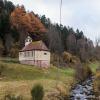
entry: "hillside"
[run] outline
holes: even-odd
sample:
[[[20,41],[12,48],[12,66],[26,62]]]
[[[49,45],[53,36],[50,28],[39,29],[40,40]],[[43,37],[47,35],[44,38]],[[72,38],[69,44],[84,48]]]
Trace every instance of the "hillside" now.
[[[44,15],[40,16],[39,14],[35,14],[34,11],[26,11],[25,7],[23,5],[19,6],[20,5],[15,6],[11,1],[6,1],[1,0],[0,3],[1,12],[0,13],[0,56],[3,56],[18,57],[18,50],[20,50],[23,46],[24,48],[25,40],[28,35],[32,37],[33,41],[42,40],[47,46],[51,52],[52,53],[62,56],[62,55],[64,52],[68,52],[78,57],[81,61],[81,62],[85,62],[97,60],[100,60],[100,53],[99,41],[97,38],[96,42],[96,46],[94,48],[93,42],[92,40],[87,38],[84,34],[82,30],[79,29],[75,30],[70,26],[59,25],[58,23],[54,23],[48,18]],[[64,61],[63,63],[65,63]]]
[[[3,66],[2,75],[1,73],[0,82],[0,100],[2,100],[6,94],[21,95],[23,98],[23,100],[30,100],[31,98],[30,92],[32,88],[34,85],[39,83],[40,84],[44,87],[45,93],[44,100],[47,100],[47,99],[50,94],[52,98],[56,98],[52,96],[54,94],[62,96],[66,95],[69,96],[70,92],[71,89],[73,85],[77,82],[75,78],[75,70],[72,68],[58,68],[54,66],[51,65],[51,67],[47,69],[43,69],[39,68],[36,66],[25,65],[19,64],[19,62],[9,58],[9,60],[4,60],[0,61],[0,69],[2,65]],[[89,64],[90,67],[93,71],[95,75],[97,67],[99,64],[98,62],[94,62]],[[100,84],[96,83],[100,80],[95,79],[95,84],[99,84],[97,85],[95,85],[95,89],[99,89],[96,87]],[[50,96],[48,100],[52,100],[51,99]]]
[[[0,0],[0,100],[4,100],[4,96],[10,93],[15,95],[21,95],[23,99],[24,100],[31,100],[31,96],[30,92],[34,85],[38,83],[42,85],[45,92],[45,95],[43,100],[60,100],[56,98],[62,98],[66,97],[65,100],[69,95],[73,86],[79,83],[83,82],[88,78],[90,78],[93,74],[94,76],[93,85],[94,91],[97,96],[99,96],[100,84],[100,72],[98,68],[100,65],[100,39],[96,39],[95,47],[93,41],[85,36],[83,31],[77,28],[76,30],[74,29],[70,26],[59,25],[58,23],[54,23],[48,18],[44,15],[35,14],[34,11],[26,11],[24,5],[15,5],[10,1],[4,0]],[[42,40],[49,50],[51,55],[50,60],[51,65],[49,69],[43,68],[43,69],[36,66],[24,65],[20,64],[18,60],[18,56],[19,52],[25,45],[25,40],[27,36],[31,37],[33,42]]]
[[[0,98],[1,98],[6,94],[10,92],[13,94],[18,94],[23,96],[24,100],[29,100],[30,96],[30,90],[34,84],[39,83],[41,83],[45,89],[46,94],[50,92],[50,93],[55,92],[57,91],[57,87],[60,86],[59,88],[60,88],[64,89],[61,91],[66,91],[68,96],[69,92],[69,91],[74,81],[74,72],[75,72],[74,70],[70,68],[67,69],[63,68],[65,69],[60,69],[53,66],[52,67],[48,69],[44,69],[38,68],[34,66],[25,65],[21,65],[21,64],[10,61],[0,61],[0,65],[3,65],[4,67],[4,71],[2,72],[2,76],[0,82]]]

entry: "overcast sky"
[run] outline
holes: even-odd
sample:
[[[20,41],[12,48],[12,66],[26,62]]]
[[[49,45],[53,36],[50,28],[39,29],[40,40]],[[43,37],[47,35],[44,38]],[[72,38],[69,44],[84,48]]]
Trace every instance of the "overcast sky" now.
[[[62,10],[62,24],[64,25],[73,27],[76,30],[78,28],[83,31],[86,36],[94,41],[94,40],[100,36],[100,0],[61,0],[63,1]],[[45,13],[46,17],[49,17],[53,23],[56,22],[60,23],[59,22],[59,10],[60,0],[8,0],[11,1],[16,5],[19,4],[19,5],[23,4],[25,6],[26,10],[33,11],[36,13],[40,14],[38,15],[44,15]]]

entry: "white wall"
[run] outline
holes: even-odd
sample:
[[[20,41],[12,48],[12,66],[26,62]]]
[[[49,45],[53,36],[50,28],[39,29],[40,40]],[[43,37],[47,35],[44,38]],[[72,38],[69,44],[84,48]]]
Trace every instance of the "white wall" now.
[[[46,60],[50,61],[50,52],[46,51],[35,51],[35,60]]]
[[[31,51],[19,52],[19,61],[26,60],[45,60],[50,61],[50,52],[46,51],[42,51],[36,50],[35,51]],[[25,52],[26,52],[26,53],[25,54]],[[33,53],[32,54],[32,52],[33,52]]]

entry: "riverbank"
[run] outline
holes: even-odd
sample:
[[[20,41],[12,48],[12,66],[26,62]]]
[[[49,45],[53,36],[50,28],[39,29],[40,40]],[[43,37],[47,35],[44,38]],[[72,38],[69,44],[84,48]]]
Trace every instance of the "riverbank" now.
[[[95,75],[94,86],[94,91],[96,96],[96,100],[100,100],[100,70],[97,70]]]
[[[74,86],[71,92],[70,100],[95,100],[95,97],[93,88],[93,84],[94,78],[92,77],[88,77],[90,78],[87,78],[84,82],[76,84],[75,88]]]
[[[91,68],[94,74],[94,79],[93,84],[94,88],[94,92],[96,96],[95,100],[100,100],[100,62],[98,61],[90,64],[90,68]]]
[[[98,62],[92,62],[94,63],[89,63],[89,66],[93,74],[94,75],[88,78],[84,81],[80,83],[78,83],[73,87],[72,88],[70,95],[70,100],[100,100],[100,70],[96,70],[98,69],[100,63]]]

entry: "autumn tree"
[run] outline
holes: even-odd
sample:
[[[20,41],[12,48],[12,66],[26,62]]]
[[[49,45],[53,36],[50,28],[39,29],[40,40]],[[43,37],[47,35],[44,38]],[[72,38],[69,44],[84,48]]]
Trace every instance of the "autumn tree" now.
[[[11,17],[10,17],[12,28],[16,28],[20,34],[19,37],[21,47],[25,46],[24,45],[24,41],[26,37],[28,34],[29,33],[35,33],[33,34],[37,33],[35,34],[42,33],[46,32],[46,29],[45,28],[39,19],[33,12],[29,12],[29,13],[25,11],[25,10],[24,6],[19,6],[17,7],[16,7],[14,11],[11,13]]]

